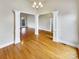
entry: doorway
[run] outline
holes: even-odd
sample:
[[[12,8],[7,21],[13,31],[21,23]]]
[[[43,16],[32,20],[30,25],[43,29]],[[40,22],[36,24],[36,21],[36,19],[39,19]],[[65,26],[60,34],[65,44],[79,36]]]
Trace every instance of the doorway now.
[[[17,43],[21,42],[22,37],[24,39],[25,35],[27,38],[28,36],[26,36],[26,35],[28,35],[28,32],[31,32],[32,31],[33,34],[37,37],[37,40],[39,35],[39,31],[41,28],[42,30],[47,30],[47,29],[44,29],[48,27],[44,27],[44,26],[48,26],[50,32],[52,32],[54,35],[52,36],[51,37],[56,37],[57,36],[56,33],[57,31],[55,31],[53,29],[55,29],[54,27],[57,27],[55,26],[56,23],[54,22],[54,20],[56,20],[56,16],[52,12],[51,14],[48,13],[44,13],[44,14],[30,14],[30,13],[25,13],[25,12],[17,11],[17,10],[15,11],[15,32],[14,35],[16,36],[14,37],[15,39],[14,39],[14,43],[16,44]],[[42,23],[43,24],[44,22],[40,22],[40,19],[42,17],[46,18],[46,19],[44,19],[42,21],[44,20],[45,22],[47,22],[47,20],[46,20],[47,18],[46,17],[48,17],[48,25],[47,25],[47,23],[45,23],[45,25],[43,26],[43,25],[42,25],[44,28],[42,28],[40,27],[40,23]],[[54,24],[51,24],[51,22]],[[51,20],[53,20],[51,21]],[[52,26],[54,26],[52,27]],[[29,29],[31,29],[29,30]],[[46,34],[47,35],[47,33]],[[21,35],[23,35],[21,36]],[[49,36],[50,37],[50,35]],[[52,14],[52,15],[51,14]],[[49,15],[49,16],[48,16]],[[53,17],[52,16],[53,16]],[[53,22],[52,22],[53,21]],[[32,29],[32,30],[31,30]],[[53,39],[53,38],[52,39]]]
[[[40,14],[39,17],[39,33],[44,33],[44,35],[48,38],[52,40],[53,38],[53,17],[52,13],[46,13],[44,14]]]
[[[35,33],[35,16],[31,14],[24,13],[20,13],[20,38],[21,42],[23,40],[28,40],[29,36],[36,34]]]

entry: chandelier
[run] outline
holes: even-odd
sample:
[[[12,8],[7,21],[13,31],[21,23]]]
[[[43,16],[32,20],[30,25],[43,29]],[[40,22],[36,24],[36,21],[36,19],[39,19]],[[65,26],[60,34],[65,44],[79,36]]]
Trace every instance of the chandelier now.
[[[38,9],[38,8],[42,8],[43,6],[44,5],[40,2],[38,2],[38,3],[34,1],[32,7]]]

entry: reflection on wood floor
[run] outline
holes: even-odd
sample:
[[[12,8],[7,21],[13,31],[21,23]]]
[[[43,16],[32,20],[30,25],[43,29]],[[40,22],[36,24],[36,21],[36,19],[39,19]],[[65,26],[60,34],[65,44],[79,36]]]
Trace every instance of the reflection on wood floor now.
[[[22,35],[21,38],[22,40],[20,41],[22,42],[16,45],[12,45],[2,49],[0,49],[0,59],[78,59],[77,52],[75,48],[65,45],[58,43],[52,41],[52,37],[51,39],[50,36],[47,36],[48,33],[44,31],[40,31],[40,33],[38,37],[37,38],[34,34],[34,30],[29,30],[24,34],[20,34]]]

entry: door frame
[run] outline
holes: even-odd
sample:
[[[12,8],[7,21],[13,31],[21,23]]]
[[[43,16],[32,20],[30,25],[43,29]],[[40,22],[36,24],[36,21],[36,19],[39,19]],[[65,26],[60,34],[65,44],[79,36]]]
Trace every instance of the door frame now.
[[[15,15],[14,16],[15,16],[15,20],[14,20],[14,42],[16,44],[22,41],[20,40],[20,13],[26,13],[26,14],[30,14],[35,16],[35,24],[37,25],[35,26],[35,34],[37,36],[39,35],[39,28],[38,27],[40,26],[38,24],[40,23],[38,22],[39,21],[39,16],[40,14],[34,13],[34,14],[31,13],[30,12],[20,11],[19,10],[14,10]],[[56,21],[58,18],[56,18],[57,17],[57,11],[53,11],[53,12],[51,12],[53,16],[53,18],[51,18],[55,20],[55,22],[53,21],[54,24],[53,26],[53,38],[54,40],[53,41],[58,41],[59,38],[58,38],[58,32],[57,31],[55,31],[57,29],[57,26],[54,25],[58,25],[56,24]],[[44,14],[47,14],[47,13],[44,13]],[[16,28],[18,27],[19,29]],[[18,23],[18,25],[16,23]],[[19,22],[19,23],[18,22]],[[18,26],[19,26],[19,27]],[[18,32],[19,31],[19,32]],[[18,33],[17,32],[18,32]]]
[[[20,13],[30,14],[35,16],[35,25],[36,23],[35,30],[35,34],[37,37],[39,33],[38,30],[38,19],[39,15],[37,14],[32,13],[23,11],[16,10],[12,10],[14,11],[14,18],[15,16],[14,23],[14,44],[20,43],[21,41],[20,30],[21,32],[20,25]],[[18,24],[17,25],[17,23],[18,23]]]

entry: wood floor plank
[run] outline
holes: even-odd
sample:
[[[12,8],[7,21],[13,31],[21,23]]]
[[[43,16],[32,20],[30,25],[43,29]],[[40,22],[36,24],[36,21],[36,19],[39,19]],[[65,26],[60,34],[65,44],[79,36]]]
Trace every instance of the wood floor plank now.
[[[50,37],[49,35],[49,37],[46,35],[50,33],[44,31],[40,31],[40,33],[38,37],[35,36],[33,31],[31,30],[27,30],[29,31],[25,33],[21,38],[21,43],[19,43],[15,45],[11,45],[2,49],[0,49],[0,59],[78,59],[78,53],[76,49],[76,48],[66,45],[60,43],[54,42],[53,41]],[[26,36],[28,33],[28,37]]]

